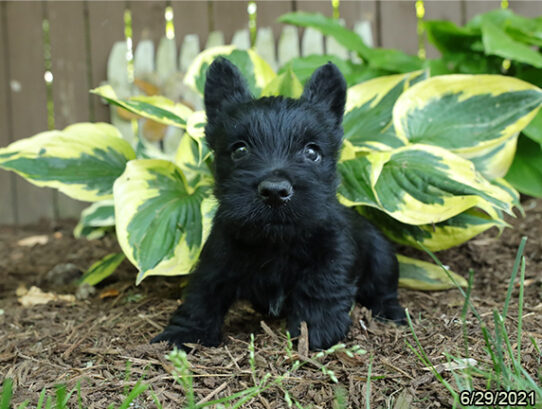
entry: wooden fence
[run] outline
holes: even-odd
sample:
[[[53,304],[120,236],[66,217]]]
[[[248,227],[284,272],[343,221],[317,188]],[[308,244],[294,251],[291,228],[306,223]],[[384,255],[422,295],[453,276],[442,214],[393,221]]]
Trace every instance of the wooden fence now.
[[[130,10],[132,18],[132,37],[134,50],[146,39],[157,45],[165,32],[164,11],[169,4],[172,8],[176,50],[188,40],[187,35],[196,34],[200,47],[223,37],[226,43],[246,41],[246,35],[238,31],[248,27],[247,1],[130,1],[49,1],[45,2],[23,1],[0,1],[0,146],[5,146],[15,140],[28,137],[49,128],[48,113],[54,105],[54,127],[60,129],[74,122],[111,120],[108,108],[96,97],[89,94],[88,90],[98,86],[107,79],[108,59],[114,44],[125,39],[124,14],[126,7]],[[414,1],[344,1],[340,1],[340,16],[349,28],[356,27],[366,40],[377,46],[399,49],[414,54],[418,49],[417,26]],[[53,190],[35,187],[18,176],[0,170],[0,224],[25,224],[43,218],[76,217],[87,204],[77,202]],[[257,1],[257,26],[271,28],[266,33],[277,46],[279,53],[271,52],[271,58],[280,56],[280,38],[289,31],[275,21],[281,14],[296,10],[318,12],[332,16],[331,1]],[[463,24],[476,14],[500,7],[500,1],[425,0],[426,19],[443,19]],[[542,15],[542,1],[511,1],[510,8],[520,14],[531,17]],[[45,86],[44,73],[50,70],[54,79],[50,86]],[[428,56],[438,55],[434,49],[428,47]],[[328,48],[338,50],[337,45],[327,44]]]

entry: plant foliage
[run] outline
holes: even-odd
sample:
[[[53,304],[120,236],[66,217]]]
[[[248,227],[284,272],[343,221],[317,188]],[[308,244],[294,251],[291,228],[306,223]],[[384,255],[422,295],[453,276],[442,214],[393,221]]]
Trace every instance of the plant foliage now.
[[[504,228],[503,215],[519,204],[517,191],[499,178],[507,172],[514,154],[518,134],[533,119],[542,103],[542,90],[527,82],[499,75],[451,75],[429,78],[427,71],[419,70],[367,80],[349,87],[344,122],[345,138],[339,166],[342,183],[339,189],[339,199],[378,224],[386,235],[397,242],[437,250],[457,245],[492,227]],[[45,132],[0,149],[0,167],[15,171],[34,184],[57,188],[75,199],[96,202],[84,211],[75,233],[96,237],[113,224],[123,253],[140,271],[137,282],[151,275],[176,275],[189,273],[196,262],[210,227],[216,204],[212,197],[212,154],[204,141],[205,114],[161,97],[118,98],[111,87],[106,86],[92,91],[137,117],[148,119],[184,130],[175,156],[147,148],[141,138],[131,146],[113,126],[105,124],[75,124],[62,131]],[[302,90],[302,80],[308,72],[304,66],[302,79],[298,77],[300,61],[294,61],[277,76],[255,52],[238,50],[230,46],[204,50],[186,73],[185,84],[202,93],[206,68],[215,56],[222,55],[236,63],[247,79],[254,95],[281,95],[298,97]],[[370,49],[340,26],[325,19],[303,16],[304,25],[315,25],[357,51],[373,71],[385,72],[404,59],[403,55]],[[429,265],[400,256],[402,285],[424,289],[450,288],[450,280]],[[122,260],[120,255],[111,255],[92,267],[86,281],[94,283],[109,275]],[[282,20],[292,22],[295,16],[285,16]],[[421,65],[412,62],[409,68],[418,69]]]

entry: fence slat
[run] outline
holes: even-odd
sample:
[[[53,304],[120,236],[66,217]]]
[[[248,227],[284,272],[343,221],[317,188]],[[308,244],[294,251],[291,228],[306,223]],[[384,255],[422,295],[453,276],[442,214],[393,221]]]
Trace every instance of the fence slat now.
[[[300,56],[299,43],[299,37],[297,28],[293,26],[284,26],[279,41],[277,54],[278,58],[279,66],[281,66],[291,59]]]
[[[178,45],[182,44],[186,35],[193,34],[198,34],[201,44],[205,44],[210,30],[208,23],[208,3],[205,1],[173,1],[171,5],[173,9],[176,40]]]
[[[133,94],[133,89],[128,79],[127,62],[126,57],[127,47],[125,41],[119,41],[114,44],[107,62],[107,81],[113,88],[118,96],[122,98],[127,98]],[[131,122],[120,117],[118,108],[114,105],[110,105],[110,123],[117,127],[125,139],[135,146],[136,140],[132,130]]]
[[[278,40],[282,28],[282,24],[277,22],[278,17],[284,14],[292,11],[292,1],[256,1],[257,9],[257,27],[263,28],[268,27],[272,29],[275,41]],[[303,9],[303,6],[298,4],[298,8]]]
[[[247,10],[248,2],[246,1],[224,1],[211,1],[212,5],[211,9],[213,14],[214,27],[211,28],[214,30],[219,30],[223,32],[225,36],[225,43],[230,45],[233,33],[237,30],[248,28],[248,18],[249,18]]]
[[[250,48],[250,34],[248,29],[243,29],[235,32],[232,38],[231,44],[234,45],[239,49],[245,50]]]
[[[42,2],[8,2],[6,6],[7,10],[8,46],[10,78],[10,90],[13,116],[13,135],[15,140],[29,137],[37,133],[47,130],[46,91],[44,79],[44,57],[42,27]],[[18,207],[18,222],[23,223],[33,222],[42,217],[54,218],[53,203],[53,190],[46,188],[39,188],[18,177],[16,183]]]
[[[179,67],[181,72],[185,74],[192,62],[200,52],[200,40],[198,34],[190,34],[185,36],[182,44],[180,53],[179,62]]]
[[[53,82],[53,98],[55,110],[55,129],[62,129],[71,124],[90,120],[89,108],[89,96],[88,69],[86,55],[86,44],[84,18],[84,2],[71,2],[47,2],[50,27],[50,33]],[[78,217],[80,213],[89,204],[71,199],[59,192],[57,199],[59,217]]]
[[[447,20],[461,26],[462,18],[461,2],[456,1],[432,1],[430,2],[425,2],[425,20]],[[439,58],[440,53],[432,44],[427,41],[426,44],[426,52],[427,58]]]
[[[307,56],[313,54],[324,54],[324,41],[323,36],[321,32],[311,27],[305,29],[303,34],[302,41],[302,55]]]
[[[264,60],[268,62],[272,69],[276,71],[278,66],[276,58],[275,47],[275,42],[272,30],[270,27],[264,27],[258,29],[255,45],[255,50]]]
[[[132,36],[134,47],[144,40],[150,40],[157,44],[165,32],[165,19],[164,14],[167,3],[164,1],[130,1],[129,6],[132,18]]]
[[[7,23],[6,8],[6,2],[0,3],[0,107],[0,148],[8,145],[11,141],[10,128],[9,124],[11,120],[9,116],[11,112],[10,95],[8,92],[9,87],[8,70],[8,65],[7,50],[4,46],[7,40],[4,36],[7,32],[5,25]],[[15,176],[7,171],[0,170],[0,187],[1,191],[0,208],[0,224],[12,224],[16,222],[15,217],[16,200],[15,183]]]
[[[510,8],[516,13],[522,15],[526,17],[535,17],[542,16],[542,2],[538,1],[533,1],[515,0],[510,2]]]
[[[139,42],[136,48],[134,55],[134,77],[140,79],[147,80],[147,77],[153,74],[155,70],[154,51],[154,45],[153,41],[149,40],[144,40]]]
[[[214,31],[208,34],[206,45],[205,48],[210,48],[223,45],[225,44],[225,39],[224,35],[222,31]]]
[[[381,11],[381,37],[382,47],[387,48],[397,48],[413,55],[417,54],[418,49],[417,26],[417,19],[415,11],[415,1],[411,0],[407,1],[386,1],[380,3]]]
[[[89,15],[91,46],[92,83],[91,88],[97,87],[107,79],[107,63],[110,52],[115,42],[124,40],[124,2],[108,1],[87,1]],[[95,120],[109,122],[109,116],[108,107],[102,103],[98,97],[94,97],[92,100],[94,104],[95,116]]]
[[[326,52],[327,54],[334,55],[340,58],[345,59],[349,59],[349,53],[347,49],[343,46],[333,37],[328,36],[325,38]],[[345,23],[344,18],[339,20],[339,21],[344,27]]]
[[[465,1],[466,20],[467,22],[472,19],[475,15],[486,12],[492,10],[500,8],[501,1],[496,0],[486,0],[482,1]],[[514,3],[511,0],[510,4]]]

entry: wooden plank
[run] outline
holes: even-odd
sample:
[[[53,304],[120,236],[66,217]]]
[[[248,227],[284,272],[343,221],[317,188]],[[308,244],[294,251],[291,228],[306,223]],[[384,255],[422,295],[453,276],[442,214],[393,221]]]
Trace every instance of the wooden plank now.
[[[107,80],[107,62],[109,54],[115,42],[124,40],[124,21],[123,19],[125,6],[125,2],[109,1],[91,1],[86,3],[88,7],[88,14],[90,26],[90,48],[92,75],[92,81],[91,88],[96,87]],[[94,105],[95,115],[95,120],[109,122],[110,119],[108,107],[101,102],[100,98],[94,97],[92,100]]]
[[[75,1],[47,1],[50,31],[52,70],[54,76],[53,87],[53,95],[55,118],[55,129],[62,129],[71,124],[78,122],[85,122],[90,120],[88,71],[87,60],[84,18],[84,3]],[[88,206],[88,203],[73,200],[58,192],[58,212],[60,217],[79,217],[81,210]]]
[[[197,34],[201,45],[206,43],[208,34],[211,30],[208,23],[208,5],[207,1],[173,1],[171,4],[174,14],[174,20],[176,41],[178,46],[182,44],[186,35],[193,34]]]
[[[376,5],[376,1],[343,1],[339,3],[339,8],[340,18],[345,21],[345,26],[351,29],[353,29],[356,24],[361,21],[366,21],[370,24],[372,37],[374,40],[377,34],[376,16],[377,10]]]
[[[165,1],[130,1],[129,6],[132,17],[132,37],[134,46],[134,50],[141,40],[150,40],[157,45],[159,41],[165,34],[165,19],[164,15],[167,4]]]
[[[500,7],[501,2],[497,0],[480,0],[476,1],[465,1],[466,21],[471,20],[475,15],[483,13],[492,10],[501,8]]]
[[[248,24],[249,16],[247,10],[248,1],[211,1],[212,5],[212,16],[214,23],[213,30],[218,30],[224,32],[225,42],[226,44],[230,44],[234,33],[239,30],[248,28]]]
[[[425,20],[443,20],[450,21],[458,25],[462,25],[462,6],[460,1],[456,0],[446,0],[442,1],[425,1]],[[426,44],[426,54],[427,58],[438,58],[441,54],[432,44],[427,41]]]
[[[283,24],[277,22],[278,17],[284,14],[292,11],[292,1],[288,0],[280,0],[276,1],[256,1],[257,9],[257,27],[260,28],[270,27],[273,31],[275,43],[277,41],[281,32]]]
[[[526,1],[512,0],[509,4],[510,9],[511,9],[516,13],[526,17],[532,18],[542,16],[542,1]]]
[[[381,17],[381,31],[380,35],[382,47],[387,48],[395,48],[416,56],[418,49],[417,22],[415,7],[415,1],[411,0],[407,1],[393,1],[380,2]]]
[[[9,92],[8,65],[7,30],[6,2],[0,3],[0,147],[4,147],[10,143],[12,139],[11,128],[11,116],[12,112]],[[15,224],[15,210],[17,206],[15,186],[15,175],[4,170],[0,170],[0,186],[1,190],[0,209],[0,224]]]
[[[11,105],[13,114],[12,123],[13,139],[16,140],[29,137],[37,133],[47,130],[46,89],[44,79],[44,61],[42,27],[42,2],[7,2],[6,7],[8,36],[7,40]],[[16,184],[18,208],[18,223],[25,223],[34,222],[43,217],[48,218],[53,218],[53,190],[44,188],[38,188],[17,176]]]

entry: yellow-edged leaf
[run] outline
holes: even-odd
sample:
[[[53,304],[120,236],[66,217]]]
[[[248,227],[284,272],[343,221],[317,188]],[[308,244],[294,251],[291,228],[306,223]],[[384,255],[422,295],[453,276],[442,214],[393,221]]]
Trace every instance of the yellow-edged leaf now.
[[[385,212],[395,219],[407,224],[418,225],[440,223],[473,207],[479,207],[493,217],[496,208],[512,214],[513,197],[507,191],[490,183],[477,172],[472,163],[442,148],[426,145],[410,145],[387,152],[377,152],[339,163],[338,168],[343,181],[339,188],[340,200],[347,205],[363,205],[375,207]]]
[[[55,188],[75,199],[86,201],[97,201],[112,198],[112,189],[115,179],[121,175],[128,161],[135,158],[135,153],[129,143],[123,140],[118,130],[111,125],[103,123],[79,123],[70,126],[61,131],[57,130],[40,133],[32,137],[17,141],[5,148],[0,148],[0,167],[17,173],[35,185]]]
[[[432,77],[415,85],[403,93],[396,103],[393,110],[393,122],[398,136],[413,143],[428,144],[443,147],[475,162],[477,169],[490,179],[504,176],[511,163],[514,155],[518,133],[533,119],[542,103],[542,90],[531,84],[515,78],[496,75],[461,75],[457,74]]]
[[[210,186],[199,186],[194,189],[190,188],[182,171],[173,163],[165,160],[141,159],[130,162],[122,176],[115,182],[114,189],[116,228],[119,244],[128,258],[140,271],[137,279],[137,283],[150,275],[176,275],[189,273],[198,258],[204,239],[205,224],[211,221],[204,220],[206,216],[202,209],[202,202],[210,193]]]
[[[457,287],[449,277],[450,276],[454,279],[457,284],[464,287],[468,285],[467,281],[462,277],[451,271],[446,272],[439,266],[426,262],[406,257],[401,255],[397,255],[399,263],[400,274],[399,281],[399,286],[417,290],[425,290],[429,291],[436,290],[445,290]]]
[[[276,75],[267,62],[252,50],[242,50],[236,49],[233,45],[208,48],[196,57],[188,69],[183,82],[202,95],[203,95],[207,69],[216,57],[221,56],[231,61],[241,71],[245,78],[252,94],[256,97],[260,96],[262,90]]]

